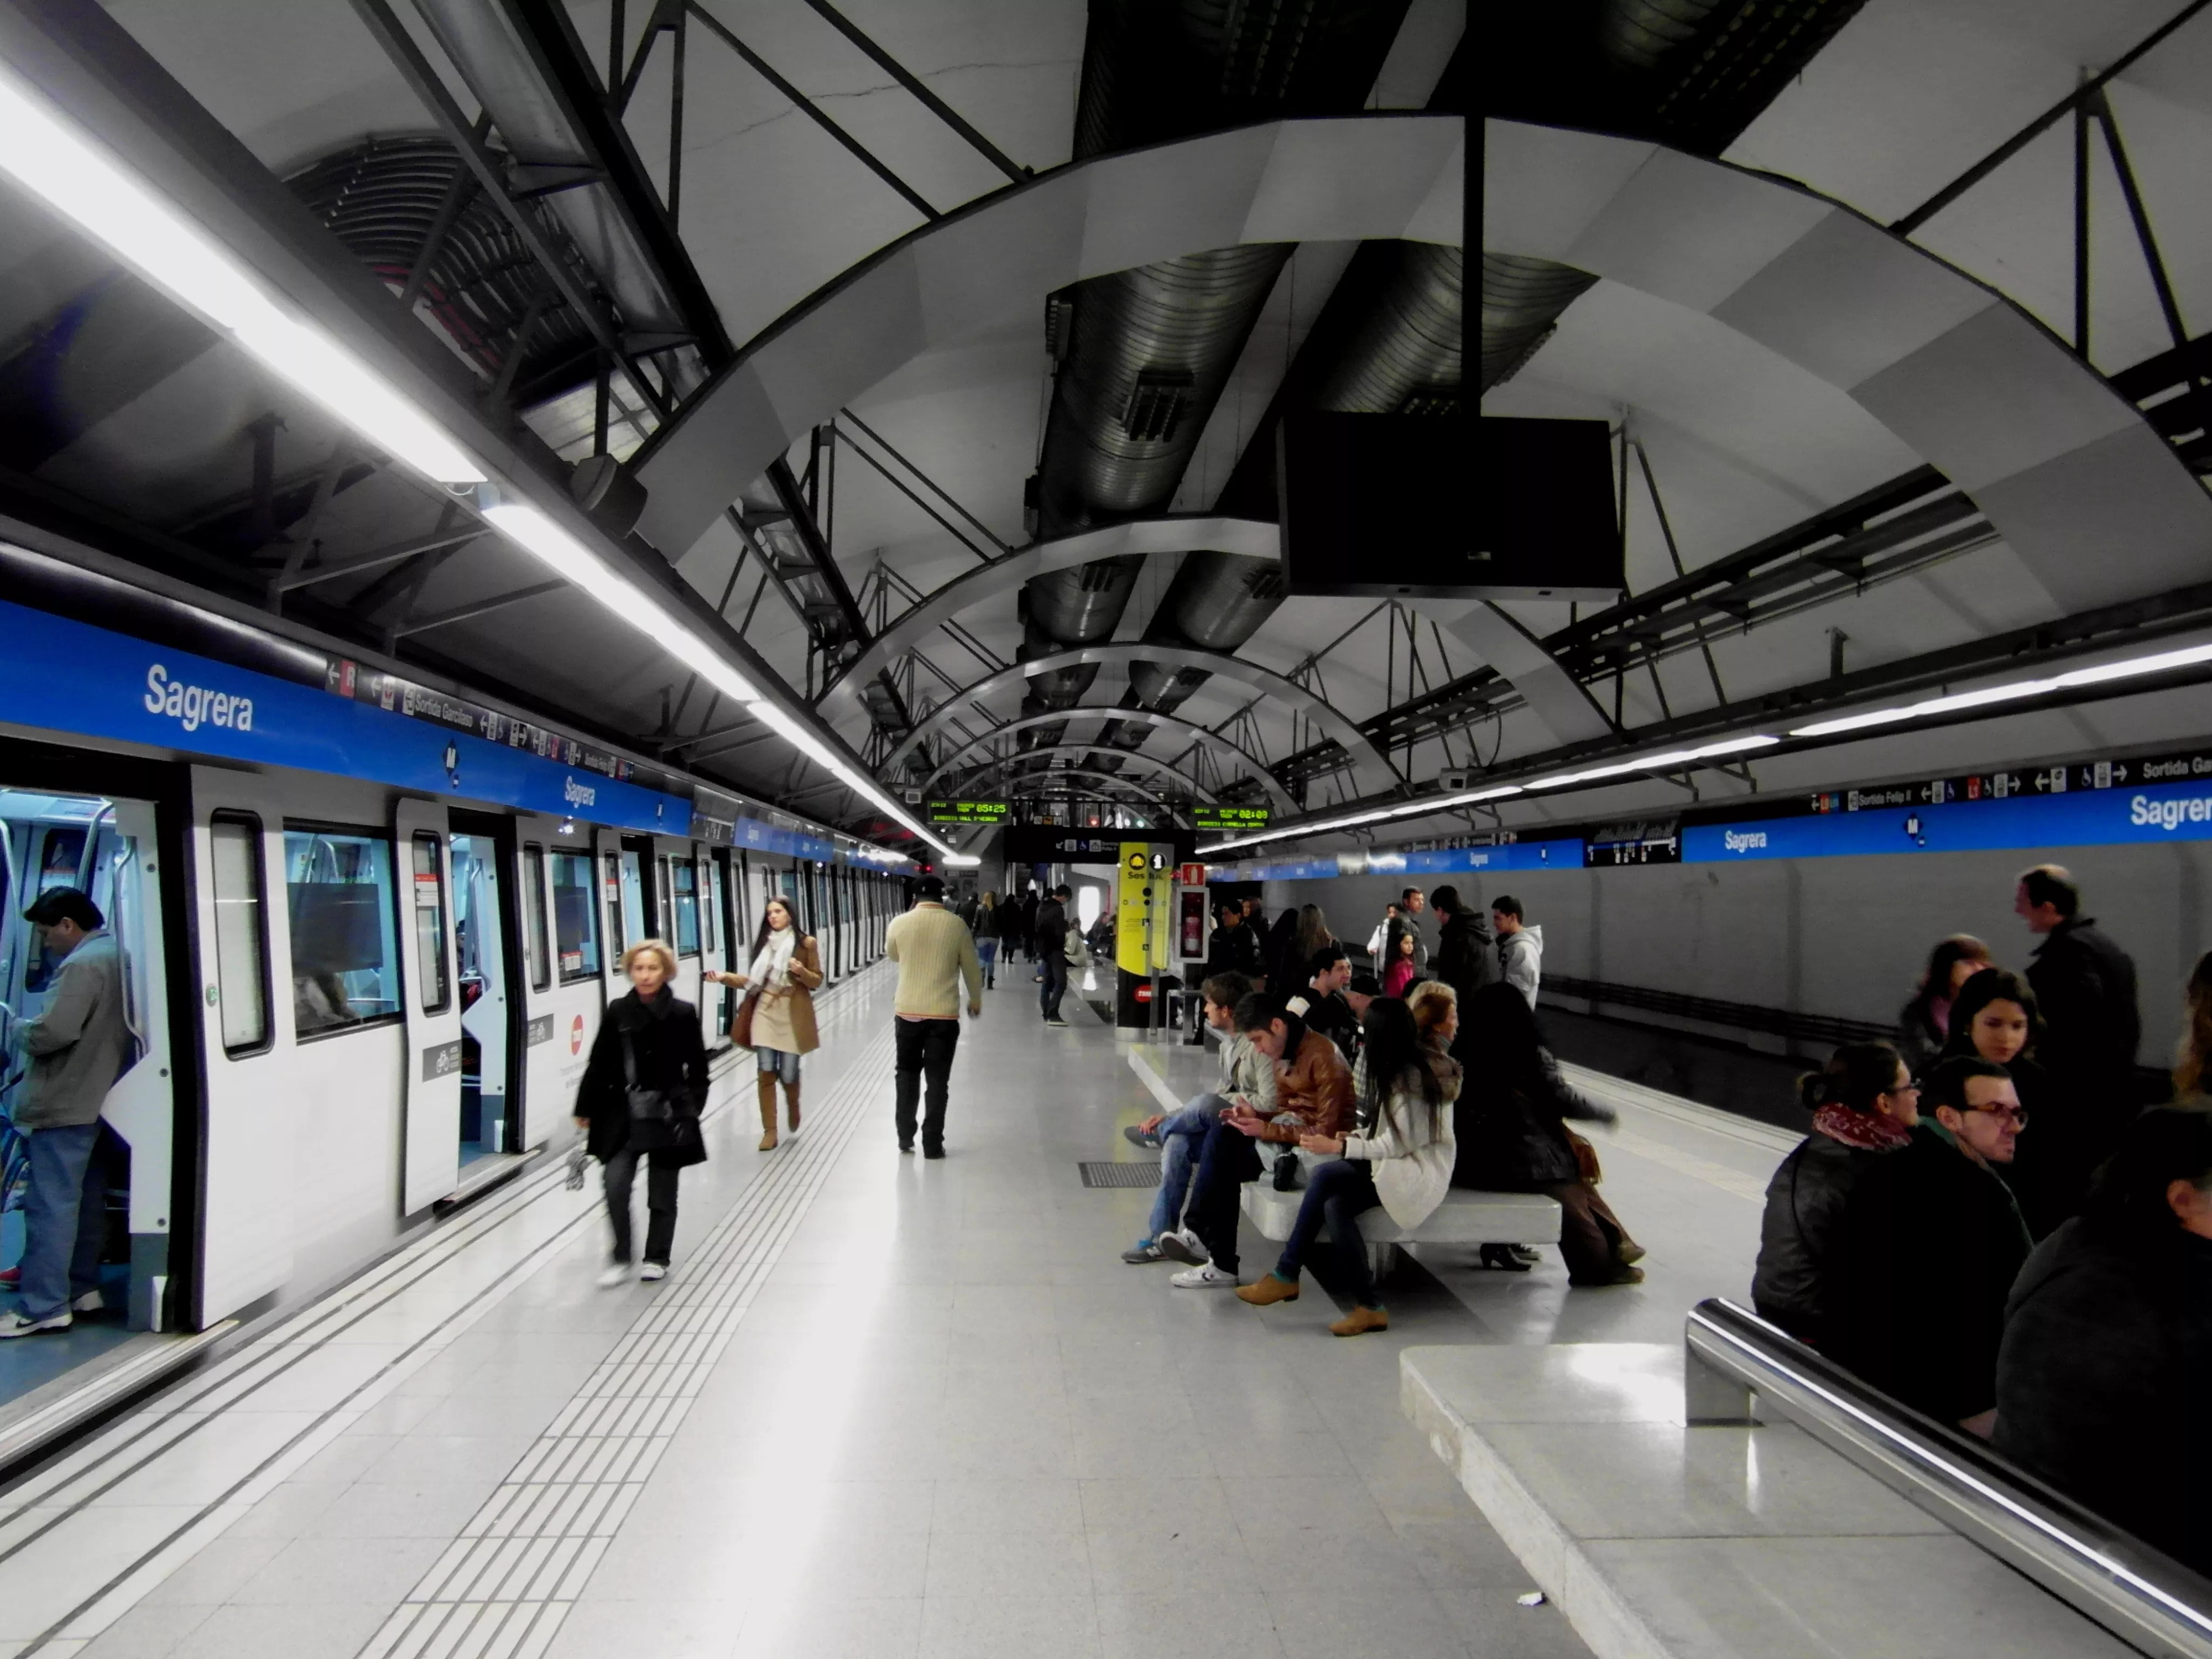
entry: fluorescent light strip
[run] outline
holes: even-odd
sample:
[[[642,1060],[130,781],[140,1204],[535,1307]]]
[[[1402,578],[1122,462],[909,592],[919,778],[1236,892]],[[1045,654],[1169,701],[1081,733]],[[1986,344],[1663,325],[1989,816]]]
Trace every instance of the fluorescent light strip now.
[[[153,283],[209,322],[268,369],[386,452],[434,480],[447,483],[481,483],[486,475],[462,447],[368,367],[323,331],[300,319],[248,268],[9,71],[0,70],[0,167]]]
[[[2191,647],[2074,670],[2051,677],[2021,681],[1924,700],[1910,705],[1864,712],[1791,730],[1793,738],[1826,737],[2045,695],[2049,693],[2154,674],[2212,661],[2212,644]]]
[[[1522,784],[1512,784],[1447,796],[1431,797],[1352,816],[1300,824],[1219,842],[1199,850],[1207,854],[1291,837],[1302,837],[1376,822],[1419,817],[1522,793],[1530,790],[1554,788],[1643,771],[1670,769],[1695,762],[1774,745],[1781,740],[1769,734],[1751,734],[1717,741],[1692,749],[1662,752],[1577,772],[1557,774]]]

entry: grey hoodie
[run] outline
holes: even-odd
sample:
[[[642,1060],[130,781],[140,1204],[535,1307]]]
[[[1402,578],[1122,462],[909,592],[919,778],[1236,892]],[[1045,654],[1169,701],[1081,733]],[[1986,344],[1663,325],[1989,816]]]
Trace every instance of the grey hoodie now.
[[[1535,1006],[1541,971],[1543,944],[1541,927],[1523,925],[1519,930],[1501,938],[1498,946],[1504,980],[1521,992],[1532,1010]]]

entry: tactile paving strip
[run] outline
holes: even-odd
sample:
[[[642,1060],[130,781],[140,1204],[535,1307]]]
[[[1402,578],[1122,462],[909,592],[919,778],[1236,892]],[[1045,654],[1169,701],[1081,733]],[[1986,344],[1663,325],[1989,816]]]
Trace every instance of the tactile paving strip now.
[[[865,1104],[890,1082],[893,1040],[889,1026],[853,1062],[824,1103],[809,1109],[805,1133],[785,1144],[690,1260],[678,1264],[661,1291],[362,1651],[362,1659],[533,1659],[546,1650],[722,1353],[744,1312],[861,1121]]]

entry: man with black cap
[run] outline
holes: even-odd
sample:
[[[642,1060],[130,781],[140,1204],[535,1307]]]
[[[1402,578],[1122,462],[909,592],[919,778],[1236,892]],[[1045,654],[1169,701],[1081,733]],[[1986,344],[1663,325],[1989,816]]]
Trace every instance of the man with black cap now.
[[[971,932],[957,915],[943,906],[944,882],[929,875],[915,884],[916,904],[890,924],[885,944],[886,957],[900,967],[896,997],[896,1126],[901,1152],[912,1152],[916,1131],[917,1100],[927,1073],[927,1109],[920,1125],[924,1158],[942,1158],[950,1072],[959,1035],[959,991],[965,979],[969,1017],[981,1017],[983,975]]]

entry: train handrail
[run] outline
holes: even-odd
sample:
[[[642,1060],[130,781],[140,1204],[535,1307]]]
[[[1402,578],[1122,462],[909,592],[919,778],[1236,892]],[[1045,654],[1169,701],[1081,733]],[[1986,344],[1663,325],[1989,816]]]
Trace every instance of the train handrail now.
[[[1710,1298],[1697,1304],[1686,1319],[1686,1420],[1693,1426],[1759,1422],[1756,1400],[2127,1643],[2160,1659],[2212,1659],[2212,1583],[2017,1468],[1981,1442],[1905,1407],[1749,1310],[1724,1298]]]

